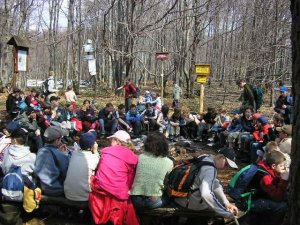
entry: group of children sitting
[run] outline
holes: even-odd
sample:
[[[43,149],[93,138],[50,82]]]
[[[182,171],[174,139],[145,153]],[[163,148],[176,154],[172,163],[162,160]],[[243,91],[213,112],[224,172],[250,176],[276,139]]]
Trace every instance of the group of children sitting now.
[[[14,118],[11,122],[2,125],[3,135],[0,140],[0,159],[2,171],[2,177],[9,173],[11,166],[19,166],[23,174],[33,181],[37,181],[45,195],[54,196],[63,196],[74,201],[89,201],[89,205],[96,224],[104,224],[109,221],[118,224],[140,224],[135,213],[135,209],[154,208],[160,207],[167,203],[163,193],[165,179],[173,167],[173,162],[168,157],[168,140],[178,140],[180,136],[202,142],[209,134],[213,134],[221,146],[226,146],[242,160],[249,162],[256,163],[267,171],[268,175],[262,179],[260,185],[264,195],[263,200],[255,202],[258,213],[264,212],[268,213],[281,212],[285,212],[287,208],[285,197],[287,190],[288,171],[290,160],[292,126],[284,123],[281,114],[274,114],[272,122],[262,115],[252,111],[251,107],[245,107],[243,112],[235,111],[232,120],[225,109],[220,110],[218,114],[213,108],[209,108],[207,113],[203,115],[192,113],[186,108],[174,108],[173,114],[169,117],[169,108],[166,104],[161,106],[145,101],[145,109],[139,111],[134,103],[126,113],[124,105],[119,105],[116,112],[110,102],[97,115],[89,100],[85,100],[79,110],[73,102],[67,103],[66,107],[60,107],[59,103],[60,97],[52,96],[48,105],[37,98],[37,92],[34,88],[25,99],[20,90],[15,90],[7,99],[7,111]],[[223,169],[227,163],[231,164],[235,157],[229,157],[229,154],[220,152],[220,156],[213,157],[207,159],[216,165],[211,170],[212,176],[207,177],[199,172],[199,179],[194,182],[194,189],[199,191],[199,187],[204,187],[199,180],[209,180],[211,191],[207,192],[209,196],[202,196],[199,210],[208,209],[213,210],[228,218],[237,213],[237,208],[228,202],[216,177],[216,169]],[[144,145],[144,152],[137,156],[134,151],[134,146],[131,141],[132,136],[139,136],[144,129],[148,132]],[[111,145],[99,151],[96,138],[105,136],[109,139]],[[193,201],[198,201],[199,196],[195,193],[197,197],[189,196],[186,202],[192,206]],[[112,213],[109,206],[113,206],[121,209]],[[72,149],[67,145],[70,141],[74,142]],[[26,107],[19,107],[22,101],[26,103]],[[71,140],[67,136],[72,136]]]

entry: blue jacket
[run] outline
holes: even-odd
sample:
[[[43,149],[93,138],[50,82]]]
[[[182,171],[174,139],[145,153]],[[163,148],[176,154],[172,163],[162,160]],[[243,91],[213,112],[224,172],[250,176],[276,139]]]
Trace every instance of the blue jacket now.
[[[240,119],[233,119],[230,125],[228,126],[227,131],[230,132],[239,132],[241,131],[243,127],[242,127]]]
[[[63,153],[55,146],[46,144],[43,148],[39,149],[35,163],[35,168],[34,173],[38,176],[42,190],[46,195],[53,196],[58,196],[64,194],[64,188],[63,184],[66,176],[69,163],[69,156]]]
[[[134,122],[141,121],[142,118],[139,112],[137,111],[134,113],[133,113],[129,110],[126,114],[126,120],[130,122]]]

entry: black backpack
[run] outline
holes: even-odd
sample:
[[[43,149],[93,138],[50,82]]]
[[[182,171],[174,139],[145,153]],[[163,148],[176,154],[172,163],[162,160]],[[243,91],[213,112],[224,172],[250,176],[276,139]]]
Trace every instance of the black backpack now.
[[[202,166],[206,165],[214,167],[216,166],[211,162],[204,161],[202,160],[208,156],[206,155],[203,156],[199,157],[175,166],[168,176],[167,184],[166,185],[167,191],[170,197],[186,197],[191,193],[192,193],[197,190],[191,190],[191,186],[193,185],[194,181],[195,178]]]

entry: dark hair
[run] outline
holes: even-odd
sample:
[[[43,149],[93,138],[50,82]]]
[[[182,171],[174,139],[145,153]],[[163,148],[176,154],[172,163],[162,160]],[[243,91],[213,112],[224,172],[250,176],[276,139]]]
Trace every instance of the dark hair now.
[[[15,139],[18,144],[21,145],[25,145],[27,141],[28,131],[22,128],[18,128],[20,129],[17,129],[13,131],[12,132],[10,136],[11,138]]]
[[[268,154],[267,153],[266,160],[266,164],[270,166],[270,168],[273,164],[277,165],[285,161],[286,159],[283,153],[279,151],[273,151]]]
[[[73,86],[74,85],[68,85],[67,88],[68,91],[72,90]]]
[[[161,109],[162,114],[165,116],[167,116],[169,112],[169,108],[168,105],[164,104]]]
[[[246,110],[250,109],[253,114],[253,107],[251,106],[245,106],[243,109],[243,114],[245,114]]]
[[[34,87],[32,90],[31,88],[31,92],[33,92],[37,93],[37,91]]]
[[[87,100],[87,99],[83,101],[83,105],[88,102],[90,105],[90,100]]]
[[[135,104],[131,104],[130,106],[130,110],[132,108],[136,108],[136,105]]]
[[[121,110],[125,108],[125,105],[124,104],[121,104],[118,106],[118,110]]]
[[[173,117],[178,118],[181,116],[181,110],[177,108],[174,108],[174,110]]]
[[[168,141],[165,136],[161,133],[157,132],[153,132],[148,135],[144,144],[144,148],[145,152],[148,152],[158,157],[159,156],[160,156],[164,157],[168,155],[169,148]]]
[[[278,113],[276,113],[273,117],[273,122],[275,120],[279,122],[281,124],[285,123],[284,122],[284,119],[282,115]]]
[[[106,107],[113,107],[113,104],[112,103],[108,103],[107,102]]]
[[[152,107],[152,104],[148,102],[145,104],[145,106],[146,108],[151,107]]]

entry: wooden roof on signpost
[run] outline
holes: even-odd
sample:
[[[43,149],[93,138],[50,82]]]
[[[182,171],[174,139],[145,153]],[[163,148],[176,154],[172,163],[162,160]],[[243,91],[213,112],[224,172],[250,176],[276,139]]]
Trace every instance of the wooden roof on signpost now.
[[[14,36],[16,35],[12,36],[10,40],[6,43],[9,45],[12,45],[17,48],[23,48],[28,49],[30,47],[30,43],[28,39],[19,37],[20,36]]]

